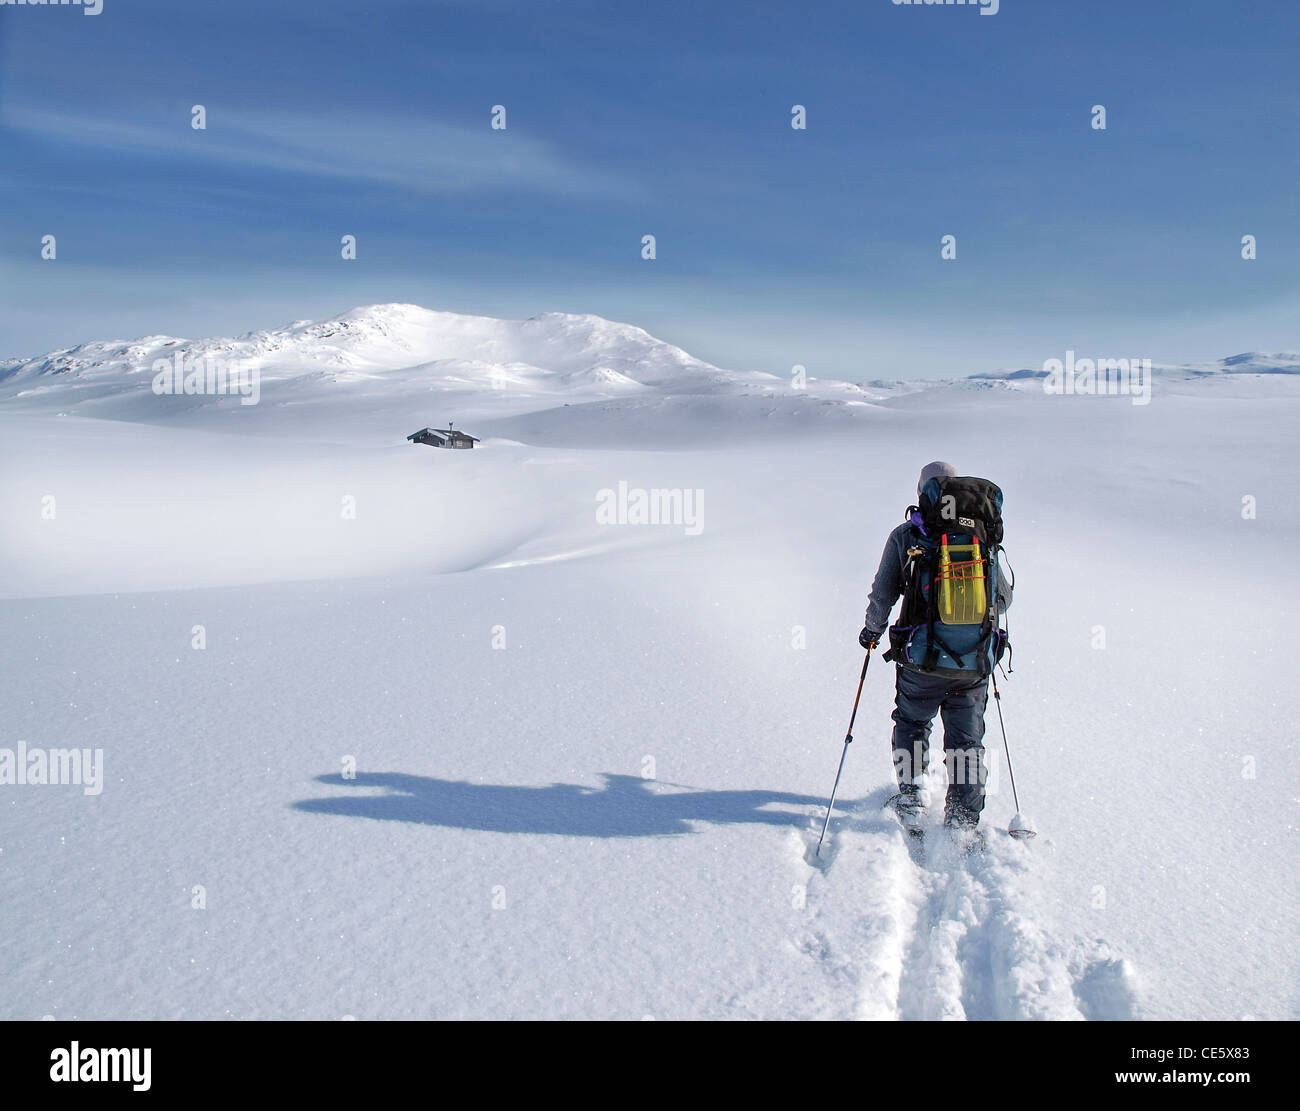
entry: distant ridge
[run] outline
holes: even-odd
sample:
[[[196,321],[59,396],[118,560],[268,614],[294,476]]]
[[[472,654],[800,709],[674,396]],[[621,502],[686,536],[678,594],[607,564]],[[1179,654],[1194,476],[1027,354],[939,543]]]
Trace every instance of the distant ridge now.
[[[1300,353],[1286,352],[1244,352],[1209,363],[1193,364],[1170,364],[1152,363],[1153,374],[1165,376],[1178,375],[1189,376],[1201,376],[1219,374],[1300,374]],[[1047,377],[1047,372],[1040,369],[1021,369],[1012,371],[995,371],[969,375],[969,379],[1012,381]]]

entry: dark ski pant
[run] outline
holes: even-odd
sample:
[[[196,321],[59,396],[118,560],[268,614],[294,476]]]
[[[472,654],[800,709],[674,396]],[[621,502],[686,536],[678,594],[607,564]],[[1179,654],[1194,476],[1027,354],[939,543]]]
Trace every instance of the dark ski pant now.
[[[988,678],[958,679],[927,674],[896,667],[896,706],[891,718],[895,723],[892,737],[893,757],[900,788],[920,783],[927,767],[931,726],[936,713],[941,715],[944,730],[943,743],[949,783],[945,804],[946,819],[967,824],[977,823],[985,803],[986,770],[983,759],[984,716],[988,694]]]

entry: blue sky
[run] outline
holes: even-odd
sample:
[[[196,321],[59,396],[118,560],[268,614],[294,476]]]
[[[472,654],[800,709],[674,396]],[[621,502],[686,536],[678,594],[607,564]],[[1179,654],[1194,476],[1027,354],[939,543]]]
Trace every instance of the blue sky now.
[[[380,0],[302,3],[105,0],[97,17],[74,7],[0,7],[0,356],[29,354],[94,339],[238,333],[388,300],[508,317],[569,310],[631,321],[719,365],[857,379],[967,373],[1040,364],[1065,352],[1174,361],[1211,359],[1246,349],[1300,350],[1300,13],[1293,2],[1002,0],[996,16],[963,7],[896,6],[889,0],[815,4]],[[57,261],[38,257],[44,234],[57,235]],[[340,259],[341,235],[357,236],[357,260]],[[508,129],[490,130],[492,105],[506,105]],[[657,236],[658,259],[641,259],[641,235]],[[807,107],[807,130],[789,127],[791,105]],[[1258,259],[1240,259],[1244,234],[1258,237]],[[1107,106],[1107,131],[1090,127],[1092,105]],[[208,130],[190,128],[193,104],[206,106]],[[957,236],[956,261],[939,257],[945,234]]]

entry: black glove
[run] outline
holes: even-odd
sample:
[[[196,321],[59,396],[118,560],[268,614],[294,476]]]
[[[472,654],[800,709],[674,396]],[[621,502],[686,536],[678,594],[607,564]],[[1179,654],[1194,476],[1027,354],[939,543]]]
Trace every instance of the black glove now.
[[[879,641],[880,633],[871,631],[870,629],[864,627],[859,636],[859,644],[865,649],[870,649],[876,646]]]

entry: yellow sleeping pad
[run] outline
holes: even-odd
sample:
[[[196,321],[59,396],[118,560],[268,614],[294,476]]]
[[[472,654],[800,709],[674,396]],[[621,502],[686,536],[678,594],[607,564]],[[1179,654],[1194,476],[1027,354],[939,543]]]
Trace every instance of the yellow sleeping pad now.
[[[982,624],[987,612],[987,600],[985,568],[978,539],[973,537],[970,544],[950,545],[946,533],[942,538],[939,551],[937,608],[940,622],[952,625]]]

